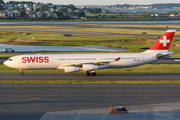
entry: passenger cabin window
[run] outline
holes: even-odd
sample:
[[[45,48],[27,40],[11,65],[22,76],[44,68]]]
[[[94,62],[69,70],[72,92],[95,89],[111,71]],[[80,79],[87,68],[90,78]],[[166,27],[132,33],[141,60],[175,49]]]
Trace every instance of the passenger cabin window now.
[[[69,59],[69,58],[66,60],[96,60],[96,58],[79,58]]]
[[[117,58],[115,58],[104,58],[104,60],[113,60]]]

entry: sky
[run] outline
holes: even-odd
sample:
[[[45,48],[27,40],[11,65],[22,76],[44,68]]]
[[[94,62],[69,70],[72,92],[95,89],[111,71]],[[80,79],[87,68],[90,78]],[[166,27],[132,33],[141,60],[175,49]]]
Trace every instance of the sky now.
[[[178,0],[4,0],[4,2],[13,1],[26,1],[41,2],[46,3],[61,4],[66,5],[70,4],[79,5],[109,5],[124,4],[134,4],[132,5],[137,4],[144,5],[158,3],[180,3],[180,1]]]

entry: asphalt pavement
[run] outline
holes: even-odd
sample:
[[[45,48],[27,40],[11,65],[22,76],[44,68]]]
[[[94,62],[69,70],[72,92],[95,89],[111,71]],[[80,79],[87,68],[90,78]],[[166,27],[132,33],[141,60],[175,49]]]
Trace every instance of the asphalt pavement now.
[[[140,105],[151,104],[164,103],[179,102],[180,98],[180,85],[22,85],[12,85],[0,84],[0,120],[39,120],[46,112],[65,111],[75,110],[92,109],[108,108],[112,104],[120,106],[125,106]]]
[[[21,77],[19,73],[0,73],[0,80],[180,80],[180,73],[97,73],[97,75],[95,76],[86,76],[86,73],[24,73],[23,77],[22,75]]]

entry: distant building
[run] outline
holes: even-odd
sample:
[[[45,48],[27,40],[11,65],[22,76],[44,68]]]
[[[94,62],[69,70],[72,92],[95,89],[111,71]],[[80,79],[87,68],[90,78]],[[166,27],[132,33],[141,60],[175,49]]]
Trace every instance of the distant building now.
[[[78,18],[78,15],[74,14],[76,13],[68,12],[67,15],[68,16],[72,18]]]
[[[10,6],[9,5],[8,10],[13,10],[13,8],[14,7]]]
[[[18,9],[18,5],[14,5],[14,8],[15,10]]]
[[[46,18],[50,18],[51,17],[51,13],[47,11],[43,11],[43,17]]]
[[[65,12],[62,13],[64,17],[65,16],[68,14]]]
[[[15,17],[21,17],[21,12],[17,10],[13,11]]]
[[[155,14],[155,17],[159,17],[163,15],[164,14]]]
[[[5,18],[6,17],[6,13],[4,12],[0,12],[0,17],[4,17]]]
[[[13,12],[9,11],[7,11],[6,16],[9,17],[13,18],[14,16]]]
[[[173,18],[177,18],[180,17],[178,14],[170,14],[169,17]]]
[[[21,9],[25,6],[22,4],[18,4],[18,8]]]
[[[26,11],[26,15],[27,14],[29,18],[36,18],[36,14],[35,16],[34,12],[30,11]]]
[[[51,12],[51,16],[54,18],[58,18],[58,17],[57,13],[55,13]]]
[[[39,11],[39,12],[36,13],[37,17],[38,18],[42,18],[43,17],[43,13]]]
[[[24,4],[25,11],[26,9],[27,11],[28,5],[29,4]]]
[[[54,8],[50,8],[50,11],[55,11]]]
[[[27,11],[31,11],[33,9],[31,7],[27,7],[26,9]]]
[[[69,8],[66,10],[71,13],[72,12],[74,12]]]

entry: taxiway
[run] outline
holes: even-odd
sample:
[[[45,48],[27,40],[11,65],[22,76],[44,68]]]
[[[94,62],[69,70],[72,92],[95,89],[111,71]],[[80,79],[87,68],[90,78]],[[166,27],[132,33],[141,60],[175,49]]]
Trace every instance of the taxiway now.
[[[108,108],[112,104],[123,106],[146,105],[151,104],[168,103],[179,102],[180,98],[180,85],[22,85],[24,84],[18,85],[12,85],[0,84],[0,120],[40,120],[38,119],[45,120],[49,120],[46,113],[49,112],[57,112],[57,114],[51,115],[52,120],[63,119],[63,115],[74,115],[74,112],[70,112],[73,110],[77,111],[76,115],[82,118],[85,114],[89,116],[89,119],[93,117],[91,113],[93,110],[86,111],[89,109],[97,109],[96,110],[103,108]],[[137,107],[136,111],[139,109],[142,110],[146,110],[150,107],[145,106],[143,107]],[[76,110],[84,111],[82,115]],[[107,115],[110,111],[104,111]],[[130,113],[128,117],[133,118]],[[96,115],[98,116],[100,111],[98,111]],[[142,115],[140,114],[136,114],[137,116]],[[176,118],[178,116],[172,116]],[[167,116],[166,119],[170,119]],[[76,118],[71,120],[77,120]],[[148,118],[148,115],[145,116]]]
[[[26,73],[22,76],[21,77],[19,73],[0,73],[0,80],[180,80],[180,73],[97,73],[97,75],[95,76],[86,76],[86,73]]]

